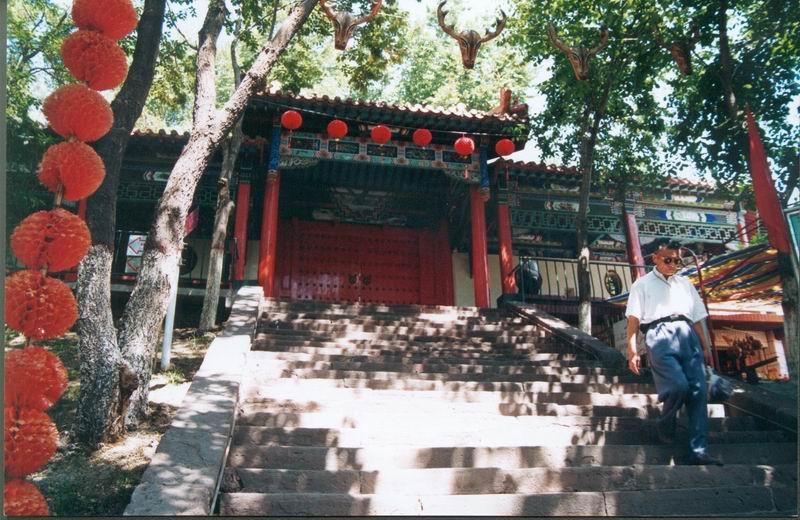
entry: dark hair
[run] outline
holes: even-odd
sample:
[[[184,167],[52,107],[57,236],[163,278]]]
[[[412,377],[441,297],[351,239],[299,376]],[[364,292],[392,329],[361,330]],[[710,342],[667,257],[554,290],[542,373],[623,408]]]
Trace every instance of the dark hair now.
[[[680,242],[673,239],[667,238],[658,238],[652,243],[655,247],[654,251],[657,251],[661,249],[679,250],[683,246]]]

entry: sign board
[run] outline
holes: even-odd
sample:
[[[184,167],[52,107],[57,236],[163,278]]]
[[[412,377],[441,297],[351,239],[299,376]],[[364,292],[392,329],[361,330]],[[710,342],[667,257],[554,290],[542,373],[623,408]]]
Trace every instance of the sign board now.
[[[144,247],[147,235],[137,235],[131,234],[128,238],[127,250],[126,251],[126,256],[131,257],[141,257],[143,254]]]

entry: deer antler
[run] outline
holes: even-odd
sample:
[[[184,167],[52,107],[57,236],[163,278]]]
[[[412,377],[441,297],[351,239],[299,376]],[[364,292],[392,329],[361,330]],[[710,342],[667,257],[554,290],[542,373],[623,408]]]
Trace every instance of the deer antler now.
[[[319,4],[325,15],[331,20],[335,21],[338,13],[331,8],[331,7],[327,5],[325,0],[319,0]]]
[[[501,9],[500,12],[503,18],[497,18],[496,21],[495,31],[491,32],[487,29],[485,36],[480,39],[480,42],[483,43],[495,38],[501,33],[504,28],[507,18],[506,14]]]
[[[600,30],[600,38],[598,44],[594,47],[588,51],[591,56],[593,56],[601,50],[608,44],[609,34],[607,27],[603,26]]]
[[[557,36],[555,28],[552,23],[548,23],[547,28],[548,37],[553,44],[555,46],[564,53],[568,53],[570,50],[570,48],[560,40]]]
[[[354,21],[354,25],[359,25],[370,21],[375,18],[378,13],[380,9],[382,4],[382,0],[374,0],[371,9],[370,14],[362,16],[358,18]]]
[[[438,23],[445,33],[458,40],[459,36],[455,31],[454,25],[450,25],[448,26],[445,22],[445,18],[449,11],[445,11],[441,8],[446,4],[447,0],[442,0],[439,4],[437,8],[437,17]]]

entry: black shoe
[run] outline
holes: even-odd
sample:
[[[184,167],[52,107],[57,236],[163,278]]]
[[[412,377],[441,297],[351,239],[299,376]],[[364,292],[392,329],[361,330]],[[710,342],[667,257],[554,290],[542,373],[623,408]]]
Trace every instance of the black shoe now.
[[[689,456],[687,463],[690,465],[709,465],[724,466],[723,462],[719,459],[711,456],[706,453],[700,454],[693,454]]]
[[[672,420],[664,421],[659,420],[656,424],[656,432],[659,441],[664,444],[672,444],[675,442],[676,428],[676,420],[674,417]]]

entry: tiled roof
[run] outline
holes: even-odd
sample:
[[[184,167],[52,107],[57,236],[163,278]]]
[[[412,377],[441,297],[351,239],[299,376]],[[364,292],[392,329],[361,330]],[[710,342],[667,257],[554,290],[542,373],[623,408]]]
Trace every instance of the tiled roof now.
[[[393,104],[381,101],[366,101],[349,98],[331,97],[326,95],[318,96],[306,94],[292,94],[278,90],[268,90],[257,94],[256,98],[278,101],[319,103],[333,106],[342,107],[370,108],[396,112],[464,120],[482,120],[509,123],[527,123],[528,119],[527,106],[521,105],[519,113],[503,114],[494,114],[487,111],[481,111],[473,109],[467,109],[462,103],[450,108],[446,108],[417,104]]]
[[[501,159],[492,164],[496,167],[495,168],[508,166],[509,169],[531,171],[552,172],[570,175],[580,175],[580,170],[576,167],[567,167],[551,164],[532,162],[503,160]]]
[[[550,164],[532,162],[516,161],[499,160],[494,163],[495,168],[502,167],[507,165],[509,169],[520,171],[552,172],[570,175],[579,175],[581,171],[576,167],[567,167]],[[666,187],[681,189],[694,189],[708,191],[713,191],[716,189],[713,185],[703,182],[693,181],[688,179],[673,177],[667,177],[665,181]]]

